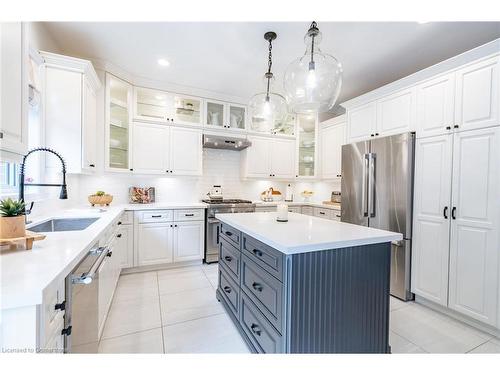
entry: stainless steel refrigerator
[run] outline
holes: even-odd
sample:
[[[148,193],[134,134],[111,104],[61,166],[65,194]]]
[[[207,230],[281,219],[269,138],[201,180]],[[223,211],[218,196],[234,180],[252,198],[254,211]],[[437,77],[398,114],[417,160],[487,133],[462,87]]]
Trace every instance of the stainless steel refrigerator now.
[[[393,242],[391,248],[391,294],[403,300],[408,300],[413,298],[410,287],[413,185],[415,136],[412,132],[385,137],[349,144],[342,146],[341,221],[371,227],[402,233],[404,240]]]

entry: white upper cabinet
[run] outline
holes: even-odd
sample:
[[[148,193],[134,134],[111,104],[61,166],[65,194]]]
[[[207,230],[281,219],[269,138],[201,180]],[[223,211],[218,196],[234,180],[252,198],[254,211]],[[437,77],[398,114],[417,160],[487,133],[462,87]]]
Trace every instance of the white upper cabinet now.
[[[91,172],[95,170],[97,162],[96,105],[96,92],[100,87],[100,82],[91,63],[88,61],[66,56],[45,52],[40,52],[45,61],[45,79],[44,102],[45,124],[45,145],[59,153],[65,161],[68,173],[80,173]],[[49,156],[46,160],[46,167],[60,169],[59,161]]]
[[[416,109],[415,90],[414,88],[410,88],[395,93],[378,100],[377,103],[377,119],[375,136],[382,135],[384,136],[388,135],[401,133],[410,131],[415,129],[415,119]]]
[[[375,102],[370,102],[370,103],[363,105],[348,110],[348,135],[349,143],[367,139],[376,132],[376,122],[377,118],[376,115],[377,107]]]
[[[256,136],[248,138],[252,142],[251,146],[243,150],[242,163],[242,177],[257,178],[271,178],[292,179],[295,175],[295,151],[296,147],[295,140],[291,139],[282,139],[266,137],[260,137]]]
[[[170,130],[170,147],[169,167],[170,173],[178,175],[185,175],[202,176],[202,131],[195,129],[171,127]]]
[[[132,166],[134,173],[143,174],[163,174],[167,173],[169,152],[168,148],[169,142],[169,128],[162,125],[134,122],[133,125],[132,150],[132,155],[133,161]]]
[[[295,153],[296,145],[294,140],[284,139],[273,139],[270,150],[271,170],[272,177],[279,178],[287,178],[292,179],[295,175],[295,159],[294,157]]]
[[[497,325],[497,305],[499,290],[499,242],[500,210],[499,200],[500,182],[500,126],[472,131],[456,133],[454,137],[453,165],[452,222],[451,226],[449,307],[457,311],[490,325]],[[431,196],[436,190],[429,190]]]
[[[105,169],[115,172],[129,172],[131,161],[131,118],[132,86],[128,83],[106,72],[106,108],[105,131],[105,142],[106,146],[105,155]]]
[[[499,93],[500,89],[499,70],[500,62],[497,56],[466,67],[456,72],[456,95],[455,120],[460,130],[466,130],[498,125],[500,124],[500,100]]]
[[[202,99],[183,95],[170,93],[163,91],[153,89],[138,87],[134,87],[134,118],[138,120],[165,123],[172,123],[190,125],[201,125],[202,117]]]
[[[20,22],[2,22],[0,25],[0,149],[19,154],[25,154],[28,150],[27,117],[28,91],[27,66],[28,56],[28,44],[26,40],[26,33],[25,26]]]
[[[450,201],[451,197],[452,145],[452,137],[448,135],[426,138],[417,139],[416,144],[415,167],[414,214],[413,225],[412,274],[412,292],[441,305],[447,306],[448,300],[448,271],[449,249],[449,234],[451,211]]]
[[[251,142],[251,146],[242,151],[243,154],[241,159],[243,164],[242,169],[243,173],[243,177],[261,177],[266,178],[270,177],[270,158],[269,160],[271,143],[269,138],[259,137],[248,137],[249,141]]]
[[[346,127],[346,122],[344,121],[325,127],[321,131],[321,172],[321,177],[325,179],[335,179],[341,177],[341,156],[342,146],[346,141],[345,137]]]
[[[158,124],[134,122],[132,142],[133,147],[132,154],[133,161],[132,166],[133,171],[138,174],[189,175],[197,176],[202,174],[202,134],[201,130],[196,129],[173,127]]]
[[[417,104],[416,127],[416,134],[417,138],[437,135],[446,134],[452,131],[454,123],[454,105],[455,83],[455,73],[450,73],[425,82],[417,86]]]
[[[246,129],[247,115],[247,110],[246,106],[230,103],[209,99],[205,100],[205,119],[204,124],[209,127],[217,129],[223,129],[244,130]]]
[[[312,179],[317,177],[318,173],[318,149],[317,145],[318,137],[318,119],[316,115],[300,114],[297,117],[297,171],[296,178],[307,178]]]

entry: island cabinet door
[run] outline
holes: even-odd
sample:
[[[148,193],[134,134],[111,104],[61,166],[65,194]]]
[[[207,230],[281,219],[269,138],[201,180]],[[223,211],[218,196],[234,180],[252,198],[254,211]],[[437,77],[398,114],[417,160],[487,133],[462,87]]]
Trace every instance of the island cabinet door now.
[[[146,224],[140,224],[137,233],[138,236],[137,241],[137,251],[138,266],[142,266],[166,263],[171,263],[173,259],[173,224],[167,223],[148,223]]]

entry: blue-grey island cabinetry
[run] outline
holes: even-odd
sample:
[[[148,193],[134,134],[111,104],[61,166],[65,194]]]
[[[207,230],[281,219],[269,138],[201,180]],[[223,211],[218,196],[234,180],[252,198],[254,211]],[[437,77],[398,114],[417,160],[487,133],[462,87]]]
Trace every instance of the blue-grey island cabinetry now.
[[[327,250],[287,253],[278,250],[221,221],[220,236],[219,283],[216,296],[223,305],[252,351],[261,353],[389,353],[389,302],[390,242],[385,242]]]

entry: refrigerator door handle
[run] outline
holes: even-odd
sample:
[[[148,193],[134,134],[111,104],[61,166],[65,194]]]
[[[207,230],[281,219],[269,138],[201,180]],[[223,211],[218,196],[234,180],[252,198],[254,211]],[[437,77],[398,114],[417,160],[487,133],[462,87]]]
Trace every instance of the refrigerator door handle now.
[[[374,218],[376,214],[375,209],[376,190],[375,186],[376,166],[376,154],[372,153],[369,154],[369,180],[368,178],[369,191],[370,197],[369,195],[370,217]]]
[[[363,215],[364,217],[368,217],[368,187],[369,159],[369,154],[364,154],[363,165],[362,187],[362,201]]]

